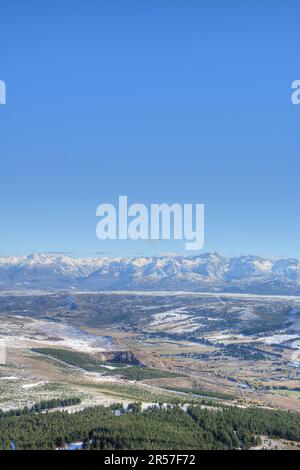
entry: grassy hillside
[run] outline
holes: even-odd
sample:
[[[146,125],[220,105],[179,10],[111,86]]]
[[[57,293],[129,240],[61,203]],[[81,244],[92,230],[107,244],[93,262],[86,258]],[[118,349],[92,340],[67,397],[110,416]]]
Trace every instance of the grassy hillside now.
[[[31,351],[51,357],[66,363],[83,369],[92,372],[97,372],[112,376],[121,376],[126,379],[140,381],[148,379],[163,378],[173,378],[178,376],[178,374],[168,371],[153,369],[137,366],[130,366],[126,367],[122,364],[120,367],[116,367],[113,369],[109,369],[105,367],[106,363],[101,362],[87,353],[80,352],[63,349],[51,348],[35,348]]]

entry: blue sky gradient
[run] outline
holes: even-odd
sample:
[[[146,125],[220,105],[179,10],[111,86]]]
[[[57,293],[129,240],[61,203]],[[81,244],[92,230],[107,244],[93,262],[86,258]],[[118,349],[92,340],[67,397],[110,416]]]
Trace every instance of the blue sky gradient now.
[[[0,107],[0,140],[1,176],[0,194],[1,238],[1,255],[37,252],[67,252],[79,257],[105,253],[111,256],[151,255],[167,252],[184,253],[184,242],[100,241],[96,238],[96,206],[103,202],[116,203],[119,195],[128,195],[130,203],[204,203],[206,207],[206,243],[203,251],[216,250],[228,255],[251,254],[276,257],[300,257],[299,178],[300,108],[291,104],[291,83],[300,77],[300,61],[298,56],[300,4],[296,1],[208,1],[144,0],[136,1],[66,0],[49,2],[12,0],[1,7],[0,56],[0,79],[7,83],[7,105]]]

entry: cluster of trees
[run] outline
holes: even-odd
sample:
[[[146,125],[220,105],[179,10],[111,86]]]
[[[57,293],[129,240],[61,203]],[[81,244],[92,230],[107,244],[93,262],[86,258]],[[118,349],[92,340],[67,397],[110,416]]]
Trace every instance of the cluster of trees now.
[[[254,408],[245,409],[234,407],[224,407],[211,410],[198,406],[191,406],[186,413],[179,406],[157,407],[142,411],[140,404],[133,404],[127,412],[119,405],[120,413],[116,413],[117,406],[107,408],[100,406],[86,409],[77,413],[71,414],[66,412],[38,413],[22,414],[18,416],[6,415],[0,417],[0,449],[9,449],[12,440],[17,449],[52,449],[77,440],[83,440],[85,449],[161,449],[170,450],[193,449],[246,449],[260,442],[260,435],[300,441],[300,414],[295,413]]]
[[[93,372],[105,372],[108,370],[103,367],[101,362],[87,353],[57,348],[33,348],[32,351],[49,356],[71,365]]]
[[[249,409],[243,409],[235,407],[228,407],[224,408],[217,413],[197,407],[188,409],[188,413],[201,429],[205,430],[211,441],[226,449],[247,449],[260,443],[260,436],[265,435],[276,438],[283,438],[293,440],[300,440],[300,414],[278,411],[251,408]]]
[[[69,397],[71,398],[59,399],[54,399],[46,400],[36,403],[31,407],[27,407],[15,409],[12,409],[8,411],[4,411],[0,410],[0,417],[19,416],[26,415],[34,413],[39,413],[39,412],[57,408],[61,408],[74,405],[82,403],[80,397]]]

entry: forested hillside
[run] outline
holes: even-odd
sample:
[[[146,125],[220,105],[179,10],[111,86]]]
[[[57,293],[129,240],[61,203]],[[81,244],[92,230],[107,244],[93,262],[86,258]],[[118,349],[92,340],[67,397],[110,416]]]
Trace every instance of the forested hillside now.
[[[192,406],[185,412],[180,407],[154,408],[142,411],[140,405],[136,404],[126,411],[120,405],[107,408],[100,406],[88,409],[72,414],[61,412],[36,413],[32,411],[22,412],[19,416],[5,415],[0,417],[0,449],[9,449],[12,441],[18,449],[54,449],[68,443],[78,440],[84,441],[84,448],[89,449],[165,449],[169,450],[192,449],[246,449],[260,442],[260,436],[264,435],[296,441],[300,441],[300,414],[280,411],[275,411],[255,408],[245,409],[234,407],[226,407],[211,409],[207,409],[200,406]]]

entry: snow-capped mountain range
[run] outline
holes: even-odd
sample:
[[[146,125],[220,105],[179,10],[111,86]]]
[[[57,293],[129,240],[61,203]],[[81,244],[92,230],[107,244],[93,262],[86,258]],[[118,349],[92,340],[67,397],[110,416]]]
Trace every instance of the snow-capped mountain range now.
[[[217,292],[294,295],[300,295],[300,261],[296,259],[265,259],[255,256],[244,256],[227,258],[215,252],[186,257],[176,256],[121,258],[94,258],[76,259],[65,255],[35,254],[25,257],[16,257],[0,258],[0,290],[26,290],[39,289],[54,290],[59,289],[98,290],[150,290]]]

